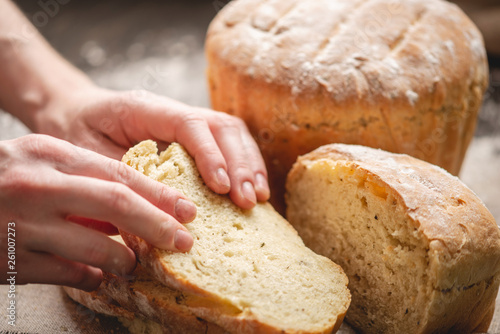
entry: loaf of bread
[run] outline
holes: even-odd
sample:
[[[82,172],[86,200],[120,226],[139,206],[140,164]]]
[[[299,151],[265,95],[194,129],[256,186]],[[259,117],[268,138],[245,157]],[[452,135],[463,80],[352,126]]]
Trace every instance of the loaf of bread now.
[[[478,197],[458,179],[440,168],[412,157],[355,145],[329,144],[300,157],[290,172],[287,182],[287,216],[308,246],[316,252],[326,256],[342,266],[348,276],[352,302],[346,317],[347,322],[364,333],[454,333],[485,332],[491,320],[500,281],[500,231],[493,217]]]
[[[195,220],[185,225],[194,238],[194,245],[188,253],[176,253],[156,248],[135,236],[121,232],[126,244],[134,250],[142,266],[160,283],[170,288],[196,297],[188,307],[195,315],[232,333],[330,333],[339,327],[350,303],[350,295],[347,289],[347,279],[341,268],[325,257],[316,254],[306,247],[294,229],[267,203],[259,203],[251,210],[243,210],[234,205],[228,196],[215,194],[204,184],[193,160],[181,146],[174,143],[158,156],[155,142],[145,141],[130,149],[123,158],[124,162],[148,176],[178,190],[193,201],[197,207],[197,216]]]
[[[440,0],[237,0],[229,3],[215,18],[209,28],[206,40],[207,72],[213,108],[241,117],[246,123],[260,146],[270,174],[272,202],[281,212],[286,175],[298,156],[327,143],[358,144],[411,155],[443,167],[453,174],[458,174],[467,148],[475,130],[477,116],[488,81],[488,69],[482,36],[476,27],[456,5]]]

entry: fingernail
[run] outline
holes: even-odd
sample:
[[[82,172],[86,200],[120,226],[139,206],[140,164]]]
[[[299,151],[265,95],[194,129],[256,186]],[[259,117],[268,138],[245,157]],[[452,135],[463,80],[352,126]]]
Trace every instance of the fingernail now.
[[[270,194],[268,183],[264,175],[260,173],[259,173],[257,174],[256,175],[256,191],[258,191],[262,193],[263,197],[264,197],[267,199],[269,198]]]
[[[225,187],[230,188],[230,181],[229,177],[227,173],[223,168],[219,168],[217,171],[217,180],[218,184]]]
[[[251,182],[250,182],[247,181],[242,184],[242,191],[243,197],[247,199],[249,201],[255,204],[256,202],[256,195],[254,189],[254,188]]]
[[[191,202],[184,199],[178,199],[176,202],[174,209],[176,217],[181,221],[183,222],[187,222],[191,221],[195,218],[196,214],[196,206]]]
[[[191,235],[187,232],[183,230],[179,229],[175,232],[174,240],[174,244],[176,248],[180,251],[186,251],[190,250],[193,244],[193,239]]]

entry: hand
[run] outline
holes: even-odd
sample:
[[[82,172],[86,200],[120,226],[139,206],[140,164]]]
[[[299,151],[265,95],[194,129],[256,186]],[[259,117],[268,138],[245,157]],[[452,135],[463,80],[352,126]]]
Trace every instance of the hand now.
[[[207,185],[214,191],[221,194],[229,193],[234,203],[245,209],[251,209],[257,201],[266,201],[270,195],[267,180],[267,173],[263,159],[257,146],[243,121],[235,117],[208,109],[192,107],[170,99],[142,91],[118,92],[101,89],[90,84],[72,94],[67,94],[51,103],[39,114],[40,126],[35,131],[50,134],[116,159],[120,159],[127,149],[142,140],[151,139],[165,143],[180,142],[194,158],[201,174]]]
[[[9,141],[0,141],[0,279],[6,283],[7,263],[7,234],[9,222],[15,222],[16,283],[46,283],[64,285],[90,290],[97,288],[102,278],[102,270],[122,274],[129,273],[134,269],[136,261],[132,250],[112,240],[99,231],[112,231],[109,224],[141,237],[155,246],[174,251],[188,251],[194,241],[182,224],[191,221],[196,214],[196,207],[178,192],[137,172],[125,164],[78,147],[61,140],[42,135],[30,135]]]

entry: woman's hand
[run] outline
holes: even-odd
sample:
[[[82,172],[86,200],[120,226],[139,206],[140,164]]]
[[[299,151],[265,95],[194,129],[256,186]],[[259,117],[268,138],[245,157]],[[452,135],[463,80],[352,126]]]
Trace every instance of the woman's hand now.
[[[180,224],[191,221],[196,215],[196,207],[180,193],[139,173],[123,163],[75,146],[64,141],[43,135],[31,135],[8,141],[0,141],[0,277],[5,283],[7,270],[7,241],[8,223],[12,221],[15,225],[17,283],[45,283],[65,285],[90,290],[97,288],[102,278],[102,270],[122,274],[129,273],[134,269],[136,261],[133,251],[109,238],[101,231],[112,231],[111,225],[141,237],[155,246],[174,251],[186,251],[191,248],[193,240],[186,228]]]
[[[243,121],[235,117],[208,109],[192,107],[179,102],[143,91],[116,92],[98,88],[92,85],[87,85],[73,94],[65,94],[63,98],[55,99],[55,103],[49,103],[37,116],[38,126],[35,131],[53,135],[110,157],[120,159],[127,149],[142,140],[151,139],[164,143],[177,142],[184,146],[193,157],[204,180],[211,189],[220,194],[229,193],[232,200],[239,206],[246,209],[252,208],[257,201],[265,201],[270,197],[265,165],[257,146]]]
[[[257,146],[245,125],[240,119],[207,109],[191,107],[173,100],[142,91],[118,92],[102,89],[95,86],[86,75],[67,62],[49,46],[11,1],[0,1],[0,88],[0,107],[16,116],[34,132],[52,135],[119,160],[129,147],[144,139],[151,139],[166,143],[175,141],[183,145],[194,158],[204,180],[211,189],[218,193],[229,193],[232,200],[239,206],[246,209],[253,207],[257,200],[268,200],[269,194],[265,165]],[[29,38],[20,38],[24,32],[29,32]]]
[[[194,241],[181,224],[192,220],[197,212],[194,205],[179,193],[135,171],[120,162],[51,137],[33,135],[0,143],[0,277],[5,282],[7,259],[7,234],[9,221],[16,225],[16,255],[17,283],[49,283],[66,285],[91,290],[98,286],[103,270],[120,273],[132,271],[136,258],[130,249],[111,240],[103,232],[119,228],[136,235],[158,247],[173,250],[188,251]],[[34,132],[48,134],[119,160],[129,147],[144,139],[153,139],[163,144],[175,141],[183,145],[193,157],[206,184],[217,193],[227,193],[238,206],[249,209],[259,200],[268,200],[269,194],[265,165],[256,144],[242,121],[234,117],[207,109],[191,107],[169,99],[140,91],[116,92],[98,88],[82,73],[55,52],[11,1],[0,1],[0,108],[16,116]]]

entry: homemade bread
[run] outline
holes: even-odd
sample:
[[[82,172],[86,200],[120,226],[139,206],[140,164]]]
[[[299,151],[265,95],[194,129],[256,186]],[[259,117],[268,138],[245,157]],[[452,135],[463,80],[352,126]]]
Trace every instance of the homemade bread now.
[[[204,183],[192,159],[180,145],[174,143],[158,156],[156,144],[151,141],[145,141],[130,149],[123,158],[124,162],[148,176],[180,191],[197,205],[197,216],[195,220],[185,225],[195,239],[193,248],[188,253],[176,253],[156,248],[135,236],[122,232],[125,241],[136,253],[139,261],[156,280],[171,288],[198,297],[189,308],[196,315],[233,333],[329,333],[339,328],[350,301],[350,295],[347,289],[347,279],[341,268],[325,257],[316,254],[306,247],[294,229],[267,203],[260,203],[252,210],[243,210],[234,205],[228,196],[215,194]]]
[[[97,290],[92,292],[87,292],[65,286],[64,289],[71,298],[95,312],[116,317],[134,334],[172,333],[193,334],[220,334],[228,332],[221,328],[198,317],[189,307],[194,304],[199,304],[198,297],[168,288],[151,277],[139,264],[136,269],[131,275],[123,277],[108,273],[104,273],[103,281]],[[123,243],[121,236],[113,236],[114,240]]]
[[[326,256],[342,266],[349,278],[349,287],[352,294],[352,302],[346,318],[348,322],[363,333],[468,333],[474,330],[486,331],[490,323],[500,280],[500,230],[492,216],[477,196],[458,179],[440,168],[406,155],[395,154],[356,145],[330,144],[300,157],[287,178],[287,215],[307,245],[316,252]]]
[[[453,174],[458,174],[467,148],[475,130],[477,114],[488,83],[488,68],[482,36],[476,27],[456,5],[439,0],[239,0],[231,2],[219,12],[209,27],[206,40],[207,72],[213,108],[241,117],[245,121],[261,148],[270,175],[272,203],[282,211],[286,175],[298,156],[327,143],[358,144],[411,155],[443,167]]]

